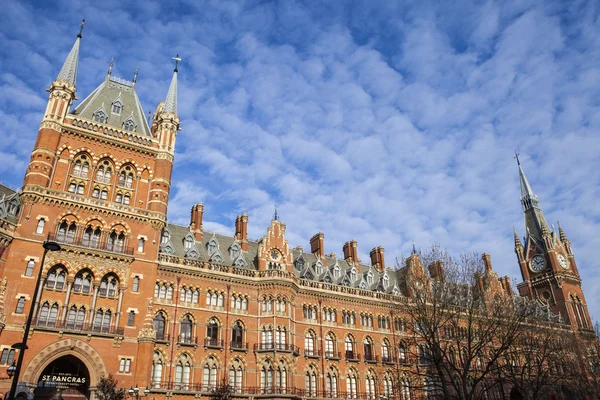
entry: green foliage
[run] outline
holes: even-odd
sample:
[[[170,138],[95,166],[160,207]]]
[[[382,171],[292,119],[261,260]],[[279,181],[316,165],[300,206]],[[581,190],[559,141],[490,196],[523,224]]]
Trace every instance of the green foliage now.
[[[116,379],[110,374],[106,377],[102,377],[99,382],[97,386],[96,398],[99,400],[125,400],[126,396],[126,390],[123,388],[117,388],[118,383]]]

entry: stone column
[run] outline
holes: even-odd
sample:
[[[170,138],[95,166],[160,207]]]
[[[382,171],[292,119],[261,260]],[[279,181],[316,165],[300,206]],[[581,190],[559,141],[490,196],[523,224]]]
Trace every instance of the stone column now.
[[[120,317],[121,316],[123,292],[124,292],[125,288],[123,288],[119,287],[118,291],[119,289],[118,303],[115,321],[115,330],[119,327],[119,323]]]
[[[68,312],[69,304],[71,292],[72,290],[73,280],[69,279],[67,281],[67,290],[65,296],[65,298],[61,320],[62,324],[64,325]]]
[[[95,313],[96,303],[99,289],[99,285],[96,283],[94,283],[94,290],[91,308],[90,307],[90,312],[89,327],[92,327],[93,325]]]

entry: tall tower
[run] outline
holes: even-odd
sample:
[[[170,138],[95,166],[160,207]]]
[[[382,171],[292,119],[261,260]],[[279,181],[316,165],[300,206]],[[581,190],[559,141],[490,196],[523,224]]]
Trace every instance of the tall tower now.
[[[168,91],[167,100],[158,107],[151,130],[136,92],[138,72],[134,72],[132,82],[114,76],[112,60],[104,78],[94,90],[74,108],[79,53],[82,34],[81,29],[59,73],[48,90],[50,94],[20,195],[21,210],[16,219],[14,237],[2,255],[7,262],[0,264],[0,294],[5,286],[4,309],[17,310],[0,319],[1,343],[15,343],[20,340],[26,315],[31,307],[35,319],[23,366],[25,373],[19,377],[19,387],[35,387],[43,372],[37,367],[51,363],[58,371],[75,359],[87,374],[83,390],[93,390],[104,371],[127,371],[119,378],[124,386],[149,386],[148,367],[151,363],[155,338],[151,323],[152,299],[156,282],[160,232],[165,225],[176,134],[179,127],[177,112],[177,67]],[[48,239],[59,242],[61,250],[47,253],[42,266],[43,242]],[[117,346],[119,357],[101,357],[94,354]],[[41,268],[41,280],[35,303],[30,300]],[[40,357],[47,355],[52,347],[52,355],[41,362]]]
[[[582,330],[593,329],[581,285],[581,280],[570,243],[560,224],[558,224],[559,232],[549,229],[538,200],[531,187],[524,172],[517,155],[516,156],[519,172],[521,191],[521,201],[524,213],[525,230],[524,245],[514,229],[515,250],[518,260],[523,280],[518,286],[520,295],[534,298],[549,306],[554,315],[559,314],[563,321],[570,323],[574,330]]]

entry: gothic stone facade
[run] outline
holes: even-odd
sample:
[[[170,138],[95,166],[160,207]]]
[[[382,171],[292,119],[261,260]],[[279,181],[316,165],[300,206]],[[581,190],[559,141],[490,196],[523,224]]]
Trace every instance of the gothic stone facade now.
[[[405,333],[400,298],[407,296],[410,280],[426,272],[414,253],[398,271],[386,267],[383,247],[373,248],[369,262],[359,261],[356,241],[346,242],[340,257],[324,253],[324,234],[318,232],[310,241],[310,250],[291,249],[285,239],[286,225],[275,218],[259,241],[250,241],[247,235],[248,215],[238,216],[231,237],[203,232],[203,205],[193,205],[189,227],[167,224],[166,217],[176,135],[180,125],[177,113],[177,67],[164,103],[159,104],[149,124],[136,95],[136,78],[131,82],[113,77],[111,67],[102,83],[73,110],[80,34],[56,80],[49,86],[49,99],[20,192],[0,187],[0,277],[0,374],[4,374],[16,354],[9,346],[20,341],[29,308],[34,307],[34,320],[18,388],[20,398],[50,398],[57,387],[74,396],[93,398],[100,378],[112,373],[122,387],[149,388],[152,399],[206,397],[220,382],[229,382],[239,397],[281,398],[313,397],[410,398],[409,390],[402,385],[406,370],[415,366],[404,345]],[[521,295],[540,298],[552,305],[552,311],[575,330],[590,330],[591,325],[571,247],[561,228],[559,236],[550,231],[521,168],[522,199],[528,228],[525,247],[515,233],[515,246],[524,281],[518,288]],[[488,290],[510,296],[510,280],[496,276],[487,255],[484,282]],[[48,253],[42,266],[42,242],[48,238],[61,244],[61,251]],[[31,300],[40,267],[43,282],[34,305]],[[11,380],[3,379],[0,384],[7,392]]]

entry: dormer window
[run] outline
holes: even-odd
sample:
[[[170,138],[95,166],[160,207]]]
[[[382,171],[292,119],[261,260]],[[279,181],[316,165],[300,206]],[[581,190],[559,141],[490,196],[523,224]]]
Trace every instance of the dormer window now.
[[[352,282],[356,281],[357,277],[357,271],[353,268],[350,273],[351,278]]]
[[[186,251],[192,248],[194,241],[193,237],[189,236],[186,236],[184,242],[184,248]]]
[[[170,240],[171,235],[169,231],[170,230],[164,229],[162,233],[161,242],[161,244],[167,244]]]
[[[101,110],[97,110],[93,115],[93,117],[94,121],[102,123],[106,123],[108,118],[104,110],[100,109]]]
[[[112,113],[115,114],[120,115],[122,110],[122,104],[121,102],[117,100],[112,105]]]
[[[123,129],[128,131],[132,131],[135,132],[136,126],[136,125],[132,117],[128,117],[124,122],[123,125]]]
[[[218,249],[218,243],[214,237],[209,241],[208,246],[208,253],[211,255],[215,253]]]
[[[231,246],[230,251],[230,255],[231,259],[235,260],[240,254],[240,248],[238,244],[236,243],[235,243]]]
[[[334,278],[339,278],[340,274],[340,267],[336,264],[334,268],[333,273]]]
[[[385,287],[387,287],[389,282],[389,276],[388,278],[387,274],[383,276],[383,282]]]
[[[367,280],[368,284],[372,284],[373,282],[373,274],[369,271],[368,275],[367,276]]]

